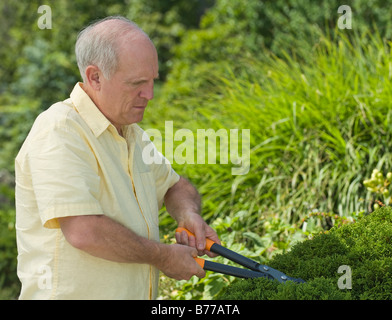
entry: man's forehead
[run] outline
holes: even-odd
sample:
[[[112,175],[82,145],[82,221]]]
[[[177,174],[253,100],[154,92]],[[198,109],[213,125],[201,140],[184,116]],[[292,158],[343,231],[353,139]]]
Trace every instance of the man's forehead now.
[[[158,58],[156,50],[152,43],[148,41],[144,40],[145,41],[133,41],[125,43],[121,48],[119,54],[119,65],[123,68],[130,68],[134,70],[134,77],[141,77],[145,76],[145,72],[153,73],[154,77],[158,76]]]
[[[157,59],[157,52],[155,47],[149,38],[145,36],[141,35],[131,35],[125,36],[120,41],[118,47],[120,54],[126,57],[135,58],[141,58],[146,57],[154,59]]]

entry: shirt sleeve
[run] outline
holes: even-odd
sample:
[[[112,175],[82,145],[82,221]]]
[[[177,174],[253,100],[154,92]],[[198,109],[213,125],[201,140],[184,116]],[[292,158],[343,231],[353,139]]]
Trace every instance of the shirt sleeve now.
[[[104,214],[98,200],[100,179],[97,173],[98,167],[94,154],[89,147],[89,145],[77,131],[71,128],[58,126],[51,129],[45,134],[30,142],[28,157],[32,183],[42,224],[48,228],[59,228],[58,218],[69,216],[84,215],[95,215]]]

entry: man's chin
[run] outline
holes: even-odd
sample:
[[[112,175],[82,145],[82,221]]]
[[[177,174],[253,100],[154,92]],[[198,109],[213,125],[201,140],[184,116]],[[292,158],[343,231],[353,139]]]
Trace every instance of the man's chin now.
[[[129,122],[129,124],[138,123],[142,121],[143,119],[143,117],[144,113],[140,114],[142,115],[134,116]]]

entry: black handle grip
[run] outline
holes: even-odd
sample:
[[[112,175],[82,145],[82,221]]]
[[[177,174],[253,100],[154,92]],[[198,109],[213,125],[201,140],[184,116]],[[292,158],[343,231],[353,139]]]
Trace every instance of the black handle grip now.
[[[257,262],[237,253],[220,245],[216,243],[215,243],[210,247],[210,251],[218,254],[222,256],[243,266],[255,271],[259,271],[259,266],[261,265]]]

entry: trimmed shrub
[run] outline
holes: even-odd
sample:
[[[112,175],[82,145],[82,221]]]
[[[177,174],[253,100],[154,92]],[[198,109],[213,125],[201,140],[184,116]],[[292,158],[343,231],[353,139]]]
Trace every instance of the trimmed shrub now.
[[[317,235],[312,239],[296,244],[288,253],[275,256],[267,265],[282,271],[291,276],[305,279],[306,284],[296,284],[289,282],[283,284],[262,278],[256,279],[239,280],[235,282],[226,289],[219,299],[246,299],[279,300],[293,299],[298,300],[344,300],[373,299],[377,300],[392,299],[392,207],[383,207],[362,218],[357,222],[333,228],[328,232]],[[338,273],[339,267],[344,265],[349,266],[351,270],[351,289],[347,288],[339,289],[339,281],[346,288],[347,282],[343,278],[349,277],[349,272]]]

